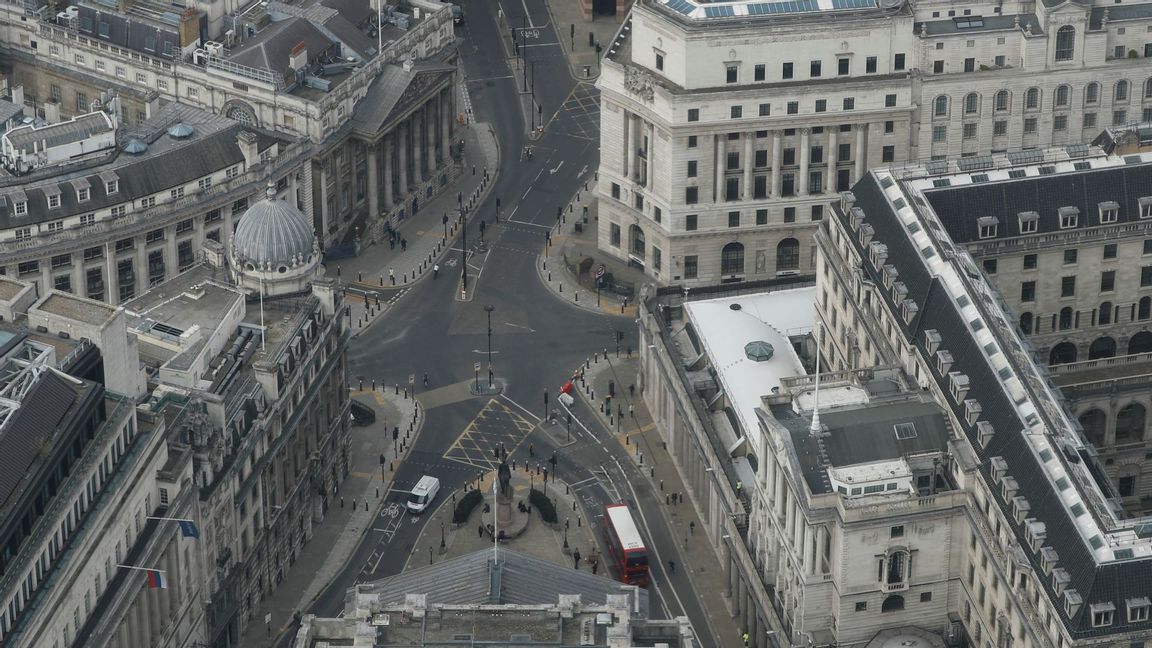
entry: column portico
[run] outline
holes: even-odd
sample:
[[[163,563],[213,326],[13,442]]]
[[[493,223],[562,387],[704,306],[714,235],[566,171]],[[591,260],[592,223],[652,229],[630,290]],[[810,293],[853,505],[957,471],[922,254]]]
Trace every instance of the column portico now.
[[[395,134],[387,134],[382,140],[384,148],[383,155],[383,163],[384,209],[389,210],[394,206],[393,189],[393,162]]]
[[[411,128],[410,134],[413,162],[413,177],[412,179],[414,184],[420,184],[424,179],[424,172],[422,158],[422,144],[423,118],[422,111],[418,109],[409,117]]]
[[[633,116],[630,112],[624,111],[624,130],[625,148],[624,173],[628,180],[632,180],[634,176],[635,162],[635,153],[636,151],[634,143],[635,135],[635,126]]]
[[[718,203],[724,201],[724,167],[726,147],[725,143],[726,139],[726,134],[713,135],[715,149],[714,176],[714,202]]]
[[[810,153],[810,129],[806,128],[800,128],[801,140],[799,153],[800,167],[799,176],[796,183],[796,191],[797,195],[804,196],[808,196],[808,184]]]
[[[781,191],[782,175],[781,171],[782,161],[782,136],[779,130],[772,131],[772,160],[771,183],[771,194],[774,198],[780,196]]]
[[[866,138],[869,126],[866,122],[855,126],[855,174],[854,181],[858,181],[864,176],[866,157]]]
[[[451,156],[450,150],[451,130],[450,114],[451,112],[447,94],[451,89],[445,89],[439,95],[441,126],[442,129],[440,141],[441,149],[441,156],[446,166],[448,164]]]
[[[826,184],[829,191],[835,187],[836,168],[838,161],[838,127],[830,127],[828,137]]]
[[[744,132],[742,135],[744,145],[743,149],[743,183],[742,192],[743,200],[751,200],[753,196],[752,185],[753,156],[754,132]]]
[[[367,144],[367,170],[368,172],[367,183],[369,218],[376,218],[379,214],[378,167],[377,142],[373,141]]]
[[[437,167],[436,152],[436,138],[437,122],[435,112],[437,99],[434,97],[427,102],[424,107],[424,122],[426,134],[426,152],[425,156],[426,170],[426,175],[429,177],[435,176]]]
[[[396,133],[398,140],[399,153],[398,158],[399,172],[398,193],[403,203],[408,191],[408,177],[407,172],[408,160],[407,153],[408,145],[409,123],[405,121],[398,125]]]

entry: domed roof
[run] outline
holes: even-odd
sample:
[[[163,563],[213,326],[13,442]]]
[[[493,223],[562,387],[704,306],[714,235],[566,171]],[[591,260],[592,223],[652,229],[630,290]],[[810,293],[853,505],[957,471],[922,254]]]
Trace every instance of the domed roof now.
[[[252,264],[259,269],[276,269],[282,266],[293,267],[308,260],[315,252],[316,240],[312,225],[304,214],[288,201],[275,199],[275,188],[270,180],[266,198],[248,208],[241,217],[232,240],[232,253],[236,260],[245,264]]]

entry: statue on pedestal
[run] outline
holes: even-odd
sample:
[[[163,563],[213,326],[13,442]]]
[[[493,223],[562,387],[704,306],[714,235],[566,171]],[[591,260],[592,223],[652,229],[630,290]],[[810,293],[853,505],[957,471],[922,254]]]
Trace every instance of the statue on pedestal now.
[[[511,477],[511,470],[507,463],[506,459],[503,459],[497,469],[497,475],[499,482],[499,495],[503,498],[511,498],[511,489],[510,485]]]

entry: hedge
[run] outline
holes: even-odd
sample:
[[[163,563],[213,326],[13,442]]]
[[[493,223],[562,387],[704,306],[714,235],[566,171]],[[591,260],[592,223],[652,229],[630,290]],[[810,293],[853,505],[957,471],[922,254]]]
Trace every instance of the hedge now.
[[[453,513],[453,523],[460,524],[467,522],[474,509],[483,502],[483,494],[478,488],[470,491],[458,500],[456,507]]]
[[[538,510],[543,521],[550,524],[555,524],[557,521],[557,514],[553,502],[549,499],[545,493],[536,489],[531,489],[529,496],[529,501],[531,505]]]

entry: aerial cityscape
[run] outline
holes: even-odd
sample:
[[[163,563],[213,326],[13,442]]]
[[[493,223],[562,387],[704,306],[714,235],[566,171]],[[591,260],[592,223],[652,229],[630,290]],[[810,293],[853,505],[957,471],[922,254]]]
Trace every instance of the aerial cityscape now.
[[[321,0],[0,0],[0,648],[749,648],[1152,648],[1152,3],[1135,0]]]

